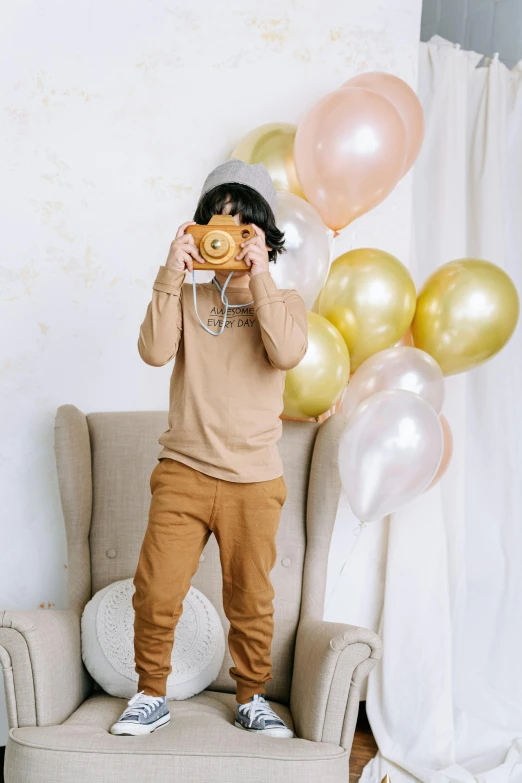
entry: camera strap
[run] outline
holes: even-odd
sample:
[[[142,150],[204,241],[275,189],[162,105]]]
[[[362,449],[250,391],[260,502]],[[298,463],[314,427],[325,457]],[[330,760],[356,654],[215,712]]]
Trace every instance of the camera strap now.
[[[225,329],[229,309],[239,308],[251,305],[254,301],[253,299],[249,302],[233,305],[229,304],[225,291],[231,278],[233,277],[234,270],[231,271],[223,287],[222,288],[216,278],[212,278],[212,282],[216,285],[221,294],[221,301],[225,307],[225,312],[222,326],[218,332],[215,332],[208,328],[200,319],[197,308],[197,300],[195,276],[195,270],[192,270],[192,282],[194,305],[196,315],[199,322],[206,331],[214,336],[219,336]]]

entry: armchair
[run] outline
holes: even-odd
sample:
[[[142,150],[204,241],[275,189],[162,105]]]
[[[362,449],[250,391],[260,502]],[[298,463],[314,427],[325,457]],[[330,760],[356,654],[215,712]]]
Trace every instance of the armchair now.
[[[275,590],[275,631],[272,649],[273,679],[267,683],[267,698],[297,735],[291,740],[256,736],[234,727],[235,685],[227,672],[232,663],[228,650],[219,675],[208,689],[186,701],[169,701],[172,720],[166,729],[141,737],[116,737],[108,732],[126,703],[107,694],[91,679],[81,660],[80,618],[85,604],[100,589],[117,580],[133,576],[147,522],[150,497],[149,477],[156,460],[158,434],[165,426],[164,412],[83,413],[73,405],[60,406],[55,424],[55,452],[68,549],[68,608],[63,610],[0,611],[0,662],[3,668],[9,726],[5,763],[5,783],[112,783],[151,774],[155,782],[206,783],[252,780],[347,783],[350,755],[362,682],[382,655],[379,636],[365,629],[322,621],[329,547],[340,490],[336,448],[345,420],[341,413],[331,416],[322,423],[284,420],[280,446],[288,492],[278,534],[278,561],[271,575]],[[219,550],[211,535],[192,583],[214,602],[227,633],[229,624],[222,610]]]

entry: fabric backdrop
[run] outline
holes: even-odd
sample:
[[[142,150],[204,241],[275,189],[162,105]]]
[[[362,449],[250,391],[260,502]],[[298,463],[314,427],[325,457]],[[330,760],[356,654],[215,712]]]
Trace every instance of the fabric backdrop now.
[[[455,444],[453,461],[442,483],[381,525],[386,542],[384,598],[380,627],[385,649],[383,660],[370,677],[367,699],[368,714],[380,751],[363,772],[363,783],[378,783],[387,772],[394,783],[415,779],[432,783],[446,781],[522,782],[522,382],[522,331],[520,323],[512,339],[500,354],[474,371],[447,378],[444,412],[452,427]],[[462,50],[438,37],[420,47],[419,94],[426,114],[426,138],[414,172],[414,234],[411,269],[418,286],[441,264],[464,256],[488,259],[506,270],[522,293],[522,65],[510,71],[496,59],[477,67],[483,56]]]

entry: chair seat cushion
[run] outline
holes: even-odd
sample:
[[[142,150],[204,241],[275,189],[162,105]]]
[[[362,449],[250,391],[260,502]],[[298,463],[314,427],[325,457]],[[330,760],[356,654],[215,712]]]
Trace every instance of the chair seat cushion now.
[[[244,783],[245,778],[252,780],[316,783],[320,779],[329,783],[345,783],[348,779],[348,755],[344,749],[331,743],[318,743],[296,738],[282,739],[255,735],[234,726],[236,700],[234,694],[205,691],[188,700],[169,702],[171,723],[148,736],[113,736],[108,731],[126,706],[126,701],[101,693],[91,696],[60,726],[11,728],[6,753],[6,782],[22,780],[26,783],[104,783],[134,779],[150,779],[157,783],[211,783],[215,780]],[[291,716],[287,707],[271,702],[275,711],[293,728]]]

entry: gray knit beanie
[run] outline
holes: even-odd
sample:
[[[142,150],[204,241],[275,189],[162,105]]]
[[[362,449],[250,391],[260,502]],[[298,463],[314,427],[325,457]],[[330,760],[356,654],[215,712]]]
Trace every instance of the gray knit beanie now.
[[[277,203],[276,191],[274,185],[267,169],[263,163],[249,164],[236,158],[232,158],[213,169],[205,179],[199,199],[206,193],[220,184],[233,183],[243,184],[249,186],[258,192],[267,202],[271,208],[275,218],[276,217]]]

